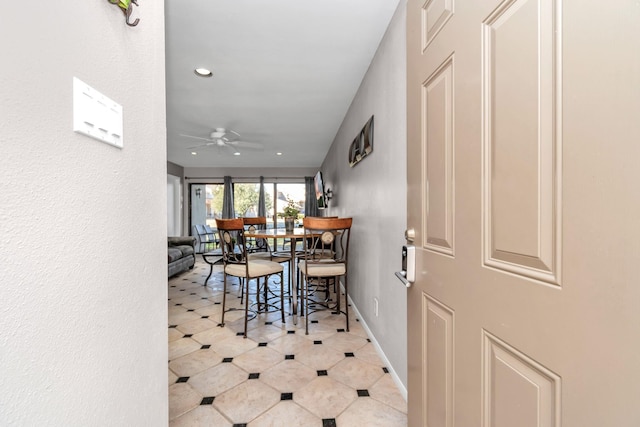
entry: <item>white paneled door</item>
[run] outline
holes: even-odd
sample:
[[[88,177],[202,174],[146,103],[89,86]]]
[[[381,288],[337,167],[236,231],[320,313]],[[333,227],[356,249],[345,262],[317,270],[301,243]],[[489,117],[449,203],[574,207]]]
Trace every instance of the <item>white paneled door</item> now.
[[[578,0],[407,0],[408,111],[408,226],[415,230],[417,278],[408,295],[409,425],[434,427],[624,427],[640,426],[640,151],[640,2],[628,0],[605,2]]]

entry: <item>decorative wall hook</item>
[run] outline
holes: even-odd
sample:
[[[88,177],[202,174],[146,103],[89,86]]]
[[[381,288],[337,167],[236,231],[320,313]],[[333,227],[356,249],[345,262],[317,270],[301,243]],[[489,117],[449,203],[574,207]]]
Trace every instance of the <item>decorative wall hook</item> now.
[[[112,4],[118,5],[123,11],[125,15],[126,19],[126,24],[130,26],[135,26],[139,23],[139,19],[137,17],[134,22],[130,22],[130,17],[133,9],[133,5],[138,6],[137,0],[107,0]]]

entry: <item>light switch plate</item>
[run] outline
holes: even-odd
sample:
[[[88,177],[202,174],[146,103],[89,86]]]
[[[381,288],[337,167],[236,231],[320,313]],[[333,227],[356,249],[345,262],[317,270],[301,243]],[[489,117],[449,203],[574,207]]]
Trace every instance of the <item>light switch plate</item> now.
[[[77,132],[119,148],[123,148],[123,107],[102,94],[74,76],[73,81],[73,130]]]

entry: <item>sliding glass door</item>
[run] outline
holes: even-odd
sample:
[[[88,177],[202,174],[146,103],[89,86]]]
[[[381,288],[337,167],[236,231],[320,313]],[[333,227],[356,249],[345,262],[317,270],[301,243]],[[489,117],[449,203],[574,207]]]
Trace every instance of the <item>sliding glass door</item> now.
[[[205,224],[216,229],[215,218],[222,218],[222,211],[224,188],[223,184],[209,184],[199,183],[190,185],[190,229],[194,236],[194,225]],[[284,228],[284,219],[277,214],[281,213],[290,199],[299,210],[298,223],[300,225],[305,212],[305,183],[287,183],[265,182],[265,200],[268,228]],[[253,182],[233,182],[234,208],[236,217],[254,217],[258,215],[259,190],[260,184]]]

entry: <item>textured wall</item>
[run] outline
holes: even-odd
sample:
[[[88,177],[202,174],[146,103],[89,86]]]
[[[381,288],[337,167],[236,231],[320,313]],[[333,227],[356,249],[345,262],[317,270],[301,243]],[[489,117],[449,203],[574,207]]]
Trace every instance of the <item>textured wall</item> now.
[[[167,425],[166,252],[166,159],[164,89],[164,2],[143,1],[134,14],[142,19],[136,28],[125,27],[124,16],[118,8],[103,0],[68,4],[57,2],[5,2],[0,15],[0,48],[3,58],[0,74],[0,195],[0,254],[3,262],[0,271],[0,367],[0,425],[97,426],[105,425],[154,426]],[[118,149],[72,132],[72,80],[75,76],[124,106],[124,149]]]
[[[334,196],[325,215],[353,216],[354,221],[350,251],[350,295],[402,383],[406,386],[406,290],[393,274],[401,268],[401,252],[406,224],[406,105],[405,2],[401,1],[399,6],[342,124],[322,166],[325,185],[333,191]],[[374,148],[372,153],[352,168],[348,164],[348,146],[372,115],[374,115]],[[379,300],[379,316],[374,315],[374,297]]]

